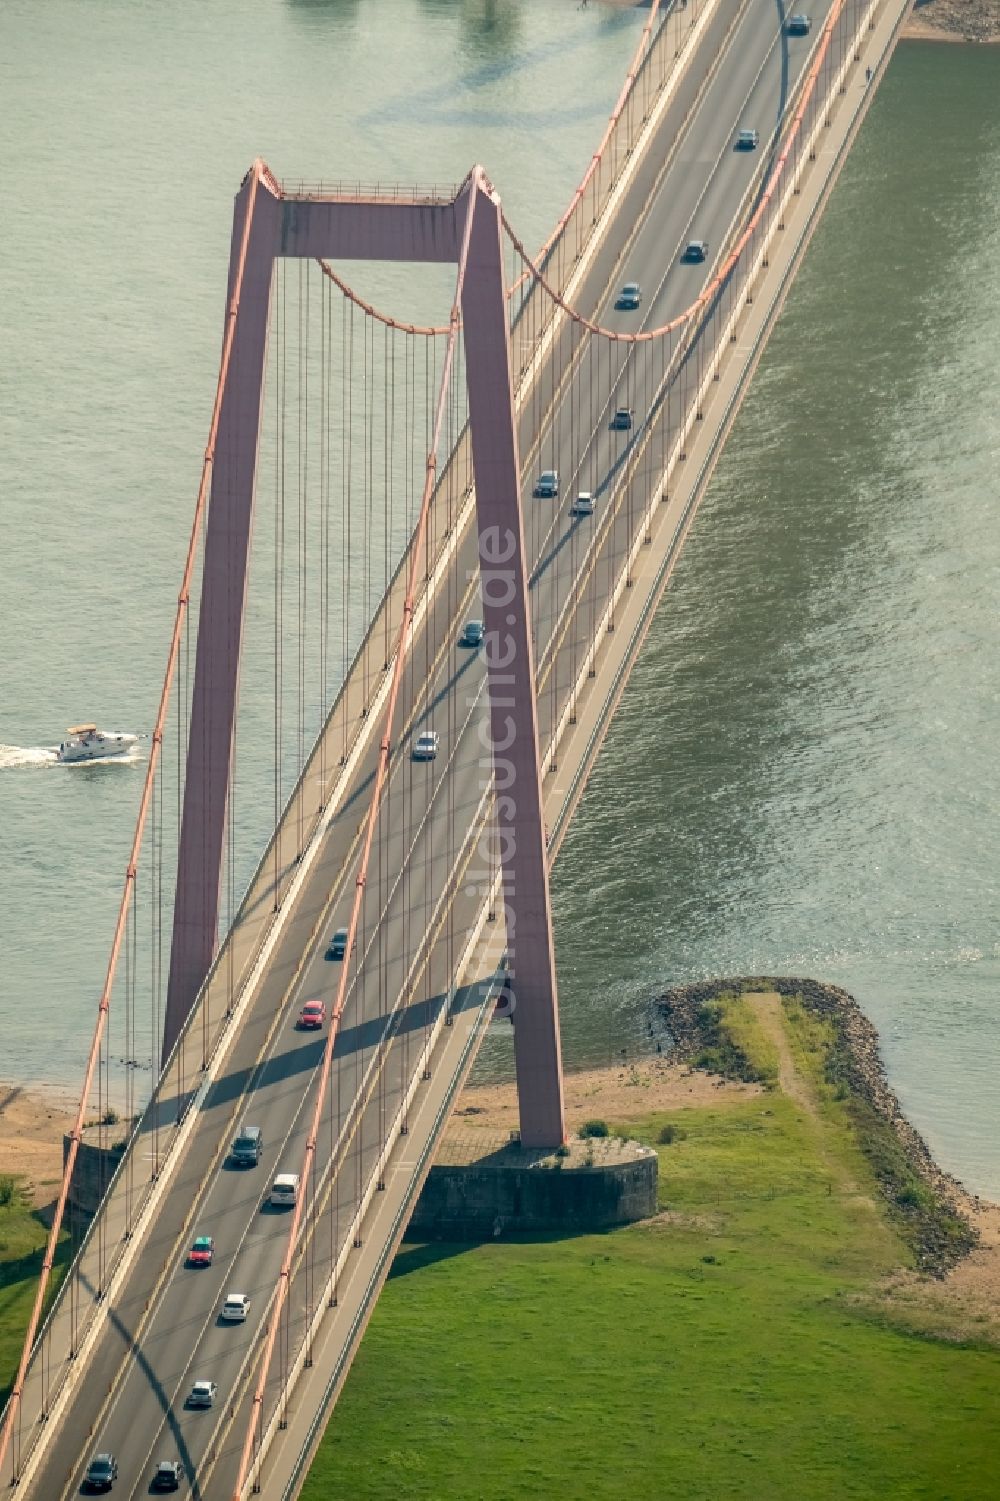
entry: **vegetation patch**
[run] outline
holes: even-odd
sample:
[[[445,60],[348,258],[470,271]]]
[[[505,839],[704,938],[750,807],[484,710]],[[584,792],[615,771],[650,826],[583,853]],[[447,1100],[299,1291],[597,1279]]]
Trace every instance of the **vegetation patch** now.
[[[750,1023],[741,1028],[732,1028],[729,1024],[731,1014],[739,1006],[739,998],[733,994],[724,994],[699,1004],[695,1017],[698,1045],[688,1054],[694,1066],[728,1079],[736,1079],[745,1082],[766,1082],[749,1053],[747,1048]]]
[[[12,1387],[37,1287],[48,1232],[39,1215],[29,1205],[17,1180],[5,1174],[0,1183],[0,1275],[0,1409],[5,1402]],[[67,1241],[64,1241],[53,1272],[51,1288],[54,1293],[65,1266]]]
[[[767,1497],[772,1501],[939,1497],[975,1501],[995,1495],[994,1424],[999,1353],[912,1335],[871,1314],[860,1301],[912,1257],[880,1198],[837,1085],[823,1077],[830,1021],[806,1011],[783,1025],[798,1071],[821,1086],[815,1111],[804,1110],[781,1091],[613,1120],[608,1127],[658,1146],[662,1212],[650,1221],[601,1235],[507,1239],[477,1246],[408,1245],[398,1257],[303,1492],[306,1501],[342,1494],[364,1499],[587,1497],[589,1501],[659,1501],[668,1491],[691,1501]],[[753,1063],[758,1040],[745,1033]]]
[[[701,983],[668,992],[659,1000],[680,1056],[734,1078],[757,1079],[773,1089],[775,1061],[761,1041],[746,993],[772,991],[782,996],[791,1027],[792,1043],[821,1103],[842,1102],[868,1165],[921,1271],[941,1277],[977,1243],[976,1233],[957,1207],[957,1184],[937,1167],[921,1137],[906,1119],[884,1073],[875,1030],[853,998],[838,987],[796,977],[757,977]],[[806,1016],[816,1024],[811,1032],[805,1026]]]

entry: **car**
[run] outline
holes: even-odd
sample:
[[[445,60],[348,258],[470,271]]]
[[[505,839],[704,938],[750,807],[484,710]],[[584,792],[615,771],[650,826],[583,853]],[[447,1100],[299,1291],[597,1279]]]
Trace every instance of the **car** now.
[[[300,1029],[315,1029],[320,1028],[326,1023],[326,1007],[325,1002],[319,999],[306,1001],[301,1010],[295,1026]]]
[[[633,412],[631,408],[625,407],[618,407],[614,414],[610,425],[612,429],[619,430],[631,430],[633,423]]]
[[[255,1166],[259,1163],[262,1153],[263,1140],[261,1127],[244,1122],[232,1144],[231,1151],[231,1160],[235,1166]]]
[[[737,150],[753,150],[758,146],[759,140],[759,132],[754,128],[744,128],[738,132],[735,145]]]
[[[557,497],[559,493],[559,473],[555,469],[542,471],[535,486],[534,495],[541,498]]]
[[[440,741],[439,734],[435,731],[424,731],[419,734],[413,746],[412,759],[416,761],[426,761],[435,759],[438,752]]]
[[[804,13],[795,13],[788,18],[785,29],[787,35],[798,36],[807,35],[811,29],[811,19],[809,15]]]
[[[706,260],[708,251],[708,242],[703,240],[690,240],[685,248],[682,259],[687,263],[702,262]]]
[[[297,1202],[300,1180],[300,1175],[296,1173],[278,1173],[274,1179],[269,1196],[269,1201],[272,1206],[285,1208],[293,1206]]]
[[[204,1380],[196,1380],[193,1385],[186,1400],[186,1405],[190,1408],[208,1408],[213,1407],[218,1389],[215,1382]]]
[[[220,1311],[220,1318],[226,1322],[242,1322],[247,1319],[250,1303],[249,1297],[241,1293],[229,1293],[226,1298]]]
[[[570,515],[577,516],[593,515],[595,508],[595,498],[592,492],[580,492],[576,497],[570,508]]]
[[[206,1236],[199,1236],[194,1241],[188,1254],[187,1261],[190,1267],[203,1267],[211,1265],[214,1257],[214,1238]]]
[[[346,955],[348,932],[348,928],[338,928],[331,937],[325,956],[326,960],[343,960]]]
[[[180,1462],[175,1460],[159,1462],[151,1480],[150,1489],[154,1491],[170,1491],[178,1489],[185,1475],[184,1469]]]
[[[118,1462],[111,1453],[98,1453],[93,1458],[86,1472],[84,1480],[84,1488],[90,1492],[103,1492],[111,1490],[115,1481],[118,1477]]]
[[[479,620],[471,620],[466,623],[460,638],[460,646],[478,648],[483,642],[485,635],[485,627],[483,622]]]
[[[638,283],[630,282],[623,285],[617,299],[616,307],[621,310],[634,310],[639,308],[642,296],[641,289]]]

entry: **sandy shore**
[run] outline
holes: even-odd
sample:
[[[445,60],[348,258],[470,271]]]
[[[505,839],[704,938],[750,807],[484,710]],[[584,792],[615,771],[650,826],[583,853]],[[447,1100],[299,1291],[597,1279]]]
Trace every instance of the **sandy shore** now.
[[[613,1122],[629,1121],[655,1111],[695,1107],[718,1103],[720,1099],[742,1099],[763,1093],[759,1085],[729,1082],[683,1064],[669,1063],[654,1057],[638,1064],[590,1070],[568,1074],[565,1079],[565,1104],[568,1129],[574,1133],[587,1119],[598,1118]],[[469,1087],[459,1097],[447,1132],[452,1135],[478,1131],[491,1134],[507,1134],[518,1127],[518,1113],[514,1084]]]
[[[62,1172],[62,1143],[64,1133],[71,1128],[76,1114],[76,1104],[66,1092],[37,1088],[29,1090],[16,1085],[0,1083],[0,1175],[11,1174],[22,1178],[35,1207],[42,1208],[56,1199]]]

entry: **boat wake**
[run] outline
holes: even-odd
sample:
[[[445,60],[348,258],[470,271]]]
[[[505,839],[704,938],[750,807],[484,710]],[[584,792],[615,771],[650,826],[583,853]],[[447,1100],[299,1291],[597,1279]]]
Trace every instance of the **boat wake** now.
[[[44,767],[58,764],[57,747],[22,747],[0,744],[0,770]]]
[[[57,746],[46,746],[24,747],[0,744],[0,771],[22,769],[39,769],[59,766],[69,770],[74,770],[86,766],[119,764],[134,765],[145,760],[145,750],[138,743],[127,752],[101,757],[91,757],[85,760],[68,762],[60,760]]]

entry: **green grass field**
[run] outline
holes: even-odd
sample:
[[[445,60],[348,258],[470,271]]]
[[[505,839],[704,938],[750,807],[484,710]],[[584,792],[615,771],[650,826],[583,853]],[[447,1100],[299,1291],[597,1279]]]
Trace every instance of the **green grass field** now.
[[[491,1498],[642,1498],[693,1501],[840,1501],[844,1498],[992,1501],[1000,1492],[996,1454],[1000,1351],[913,1336],[866,1313],[863,1295],[885,1271],[909,1263],[909,1252],[879,1201],[851,1123],[849,1104],[822,1077],[829,1031],[793,1006],[784,1028],[799,1073],[815,1093],[815,1110],[803,1110],[775,1088],[761,1098],[618,1123],[653,1144],[666,1123],[680,1130],[660,1151],[662,1216],[650,1223],[602,1235],[505,1241],[479,1247],[406,1245],[395,1265],[303,1493],[307,1501],[332,1498]],[[733,1015],[733,1040],[776,1079],[778,1057],[743,1002]]]
[[[37,1287],[46,1235],[45,1229],[37,1216],[25,1203],[14,1179],[4,1176],[0,1180],[0,1408],[9,1394],[20,1356],[22,1344]]]

